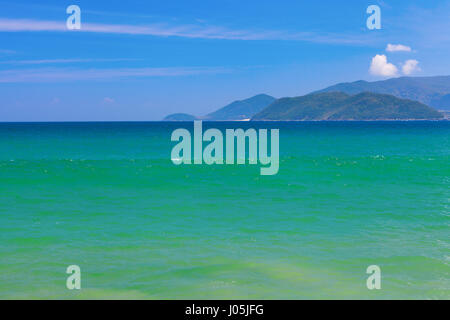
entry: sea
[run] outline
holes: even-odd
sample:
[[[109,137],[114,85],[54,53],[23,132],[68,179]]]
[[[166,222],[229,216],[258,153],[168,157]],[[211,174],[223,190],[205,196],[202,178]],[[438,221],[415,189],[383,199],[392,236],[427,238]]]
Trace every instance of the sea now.
[[[120,122],[0,123],[0,299],[450,299],[450,121],[300,122],[251,122],[203,122],[204,129],[279,129],[279,172],[275,175],[260,175],[260,164],[208,165],[173,165],[170,153],[176,142],[171,141],[171,133],[178,128],[193,129],[193,122]],[[67,268],[73,265],[80,267],[81,289],[69,290]],[[378,266],[380,287],[369,289],[370,266]]]

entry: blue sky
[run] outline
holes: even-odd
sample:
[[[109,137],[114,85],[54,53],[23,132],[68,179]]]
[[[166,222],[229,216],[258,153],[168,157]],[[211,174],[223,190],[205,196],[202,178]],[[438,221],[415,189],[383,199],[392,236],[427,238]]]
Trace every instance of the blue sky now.
[[[404,75],[415,76],[450,75],[450,1],[377,0],[363,1],[306,1],[226,0],[154,1],[150,0],[106,1],[59,1],[53,0],[30,1],[17,0],[0,2],[0,121],[108,121],[159,120],[169,113],[183,112],[201,115],[215,110],[232,101],[265,92],[276,97],[301,95],[342,81],[377,80]],[[71,3],[81,7],[81,30],[66,30],[67,8]],[[381,8],[381,30],[368,30],[366,8],[373,3]]]

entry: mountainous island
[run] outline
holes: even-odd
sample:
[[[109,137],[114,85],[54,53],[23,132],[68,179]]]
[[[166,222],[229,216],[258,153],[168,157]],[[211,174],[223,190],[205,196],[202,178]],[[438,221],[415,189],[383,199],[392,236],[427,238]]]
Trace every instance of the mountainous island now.
[[[192,121],[197,119],[207,121],[260,120],[387,120],[437,120],[449,118],[450,112],[450,76],[437,76],[433,77],[403,77],[371,82],[361,80],[356,82],[340,83],[304,96],[277,99],[265,94],[260,94],[248,99],[235,101],[215,111],[204,116],[198,116],[182,113],[172,114],[163,119],[167,121]]]
[[[255,115],[251,120],[336,120],[358,120],[362,121],[369,120],[420,120],[424,119],[435,120],[442,119],[445,117],[440,112],[419,102],[405,99],[400,99],[391,95],[365,92],[354,95],[349,95],[342,92],[323,92],[321,93],[315,93],[299,97],[279,99],[263,110]]]

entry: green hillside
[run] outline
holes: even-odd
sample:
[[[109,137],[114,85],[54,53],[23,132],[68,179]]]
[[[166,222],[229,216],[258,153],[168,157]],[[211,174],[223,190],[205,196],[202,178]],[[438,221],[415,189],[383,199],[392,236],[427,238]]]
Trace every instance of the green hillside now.
[[[254,116],[251,120],[387,120],[430,119],[428,120],[442,119],[443,115],[438,111],[419,102],[405,99],[400,99],[390,95],[365,92],[358,94],[352,96],[341,92],[322,92],[299,97],[289,98],[283,98],[276,101],[259,113]]]

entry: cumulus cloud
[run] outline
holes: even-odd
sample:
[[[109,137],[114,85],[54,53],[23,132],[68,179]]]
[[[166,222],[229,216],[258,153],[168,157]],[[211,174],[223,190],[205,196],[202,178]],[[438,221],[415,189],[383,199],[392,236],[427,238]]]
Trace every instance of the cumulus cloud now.
[[[372,60],[370,68],[370,73],[373,75],[388,77],[389,76],[394,76],[396,75],[398,70],[396,66],[392,64],[387,62],[387,57],[384,55],[376,55],[376,56],[372,58]]]
[[[416,71],[420,71],[421,70],[419,66],[418,67],[419,62],[417,60],[411,59],[405,62],[402,67],[402,70],[405,75],[409,75],[412,73]]]
[[[411,47],[405,45],[399,44],[388,44],[386,48],[386,51],[389,52],[410,52],[412,51]]]

